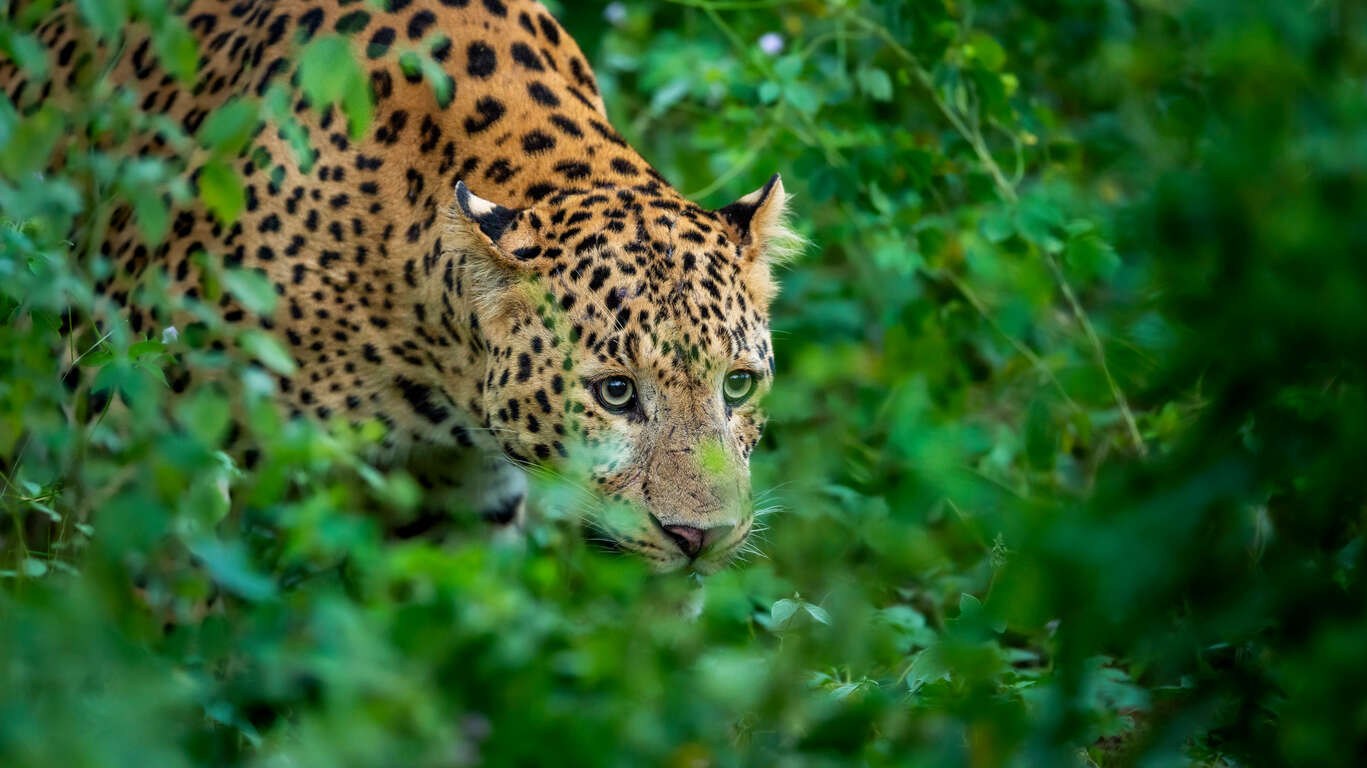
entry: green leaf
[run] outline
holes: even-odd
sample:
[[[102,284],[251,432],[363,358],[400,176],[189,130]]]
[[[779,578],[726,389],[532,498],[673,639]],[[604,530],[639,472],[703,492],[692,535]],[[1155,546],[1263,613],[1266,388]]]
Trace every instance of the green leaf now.
[[[262,331],[256,330],[249,330],[241,336],[239,342],[242,348],[269,369],[281,375],[290,376],[297,372],[297,365],[293,358],[280,342],[274,337]]]
[[[251,139],[259,122],[259,107],[255,102],[238,98],[229,101],[212,112],[205,120],[198,133],[198,139],[201,145],[216,153],[227,156],[235,156],[243,150]]]
[[[936,634],[927,624],[925,616],[910,606],[898,604],[879,611],[879,617],[897,631],[900,643],[904,650],[909,646],[928,646],[935,640]]]
[[[176,409],[177,415],[182,424],[205,446],[216,447],[227,432],[231,419],[231,410],[227,399],[218,393],[207,387],[201,387],[191,396],[180,401]]]
[[[828,612],[820,606],[810,603],[803,603],[803,608],[811,618],[824,625],[829,625],[833,622]]]
[[[53,104],[45,103],[39,109],[23,118],[14,126],[8,139],[0,149],[0,172],[11,179],[39,171],[46,167],[58,143],[66,132],[66,118]]]
[[[1120,267],[1120,259],[1110,244],[1097,234],[1090,232],[1069,237],[1064,252],[1064,261],[1078,277],[1085,281],[1097,279],[1110,279]]]
[[[683,100],[689,93],[692,81],[690,77],[679,77],[654,90],[651,95],[650,108],[652,114],[661,114],[677,103]]]
[[[789,54],[781,57],[775,61],[774,68],[774,72],[781,80],[788,81],[792,81],[797,79],[802,71],[804,62],[802,57],[796,54]]]
[[[49,63],[46,49],[35,36],[18,32],[0,23],[0,50],[10,57],[29,78],[36,81],[44,80],[48,77]]]
[[[989,241],[995,244],[1001,243],[1015,234],[1015,227],[1010,216],[1003,211],[995,210],[984,215],[980,223],[980,231]]]
[[[240,542],[225,543],[214,539],[202,539],[189,545],[189,549],[201,561],[216,583],[246,600],[259,601],[273,598],[276,593],[275,583],[268,577],[256,571],[250,562],[244,547]]]
[[[1026,239],[1049,253],[1058,253],[1064,246],[1064,242],[1055,234],[1063,230],[1063,216],[1056,204],[1042,195],[1028,197],[1022,201],[1016,215],[1016,231]]]
[[[982,31],[974,31],[969,37],[964,47],[966,55],[976,60],[986,69],[994,72],[1000,70],[1006,62],[1006,52],[994,38]]]
[[[315,108],[320,109],[332,104],[339,104],[348,121],[349,130],[353,138],[359,138],[367,129],[373,116],[373,105],[367,76],[354,57],[346,38],[331,36],[316,39],[305,49],[300,58],[298,71],[300,86]]]
[[[894,204],[883,191],[876,181],[872,181],[868,186],[868,192],[870,200],[877,211],[885,216],[890,215],[895,212],[895,208]]]
[[[128,22],[128,0],[77,0],[77,6],[81,14],[91,26],[104,37],[113,37],[123,30]]]
[[[950,680],[950,668],[945,658],[941,647],[937,644],[922,651],[915,657],[906,674],[906,682],[909,689],[914,692],[918,690],[927,684],[942,680],[946,681]]]
[[[80,367],[91,368],[99,368],[111,362],[114,358],[113,352],[106,347],[102,347],[80,357],[79,362]]]
[[[799,610],[800,606],[799,602],[791,599],[784,598],[774,602],[771,608],[770,613],[772,625],[776,627],[785,623]]]
[[[221,276],[224,286],[248,311],[261,316],[269,316],[273,314],[277,298],[274,284],[262,271],[243,269],[226,269]]]
[[[221,224],[230,225],[235,222],[245,208],[246,198],[242,184],[236,173],[225,163],[219,160],[214,160],[203,166],[198,178],[200,196],[207,208]]]
[[[155,29],[152,35],[158,58],[162,66],[184,85],[189,86],[194,84],[198,69],[199,51],[196,39],[180,16],[168,15]]]
[[[822,96],[820,91],[810,84],[798,82],[787,84],[784,90],[785,99],[802,113],[813,114],[819,110],[822,104]]]
[[[864,684],[863,680],[840,685],[831,691],[832,696],[839,701],[847,698],[852,694],[860,689]]]
[[[884,70],[874,67],[863,67],[856,72],[856,79],[860,88],[865,94],[876,101],[888,101],[892,99],[893,93],[893,85],[891,79]]]
[[[916,246],[916,242],[905,240],[897,236],[895,232],[882,233],[876,240],[871,255],[873,263],[881,269],[902,275],[909,275],[924,264],[922,256]]]
[[[132,344],[128,350],[128,358],[137,361],[144,361],[157,358],[165,353],[165,344],[161,341],[157,339],[148,339]]]
[[[405,51],[399,57],[399,64],[400,70],[405,77],[413,77],[420,74],[422,70],[419,57],[416,52],[410,51]]]
[[[443,108],[447,107],[454,98],[455,81],[445,70],[443,66],[429,56],[423,55],[420,62],[424,77],[433,90],[439,106]]]
[[[170,209],[162,195],[153,190],[140,189],[132,194],[133,207],[139,229],[147,244],[156,245],[161,243],[169,230]]]

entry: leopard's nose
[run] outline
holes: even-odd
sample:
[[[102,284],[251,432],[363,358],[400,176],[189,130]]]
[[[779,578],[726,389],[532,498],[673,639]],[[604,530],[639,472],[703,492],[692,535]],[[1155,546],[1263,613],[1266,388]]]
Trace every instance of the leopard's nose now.
[[[684,525],[676,525],[662,526],[665,532],[674,542],[684,554],[691,558],[695,558],[710,545],[723,538],[735,527],[727,523],[705,529]]]
[[[703,548],[705,537],[705,531],[697,527],[682,525],[664,526],[665,531],[684,554],[691,558],[695,558]]]

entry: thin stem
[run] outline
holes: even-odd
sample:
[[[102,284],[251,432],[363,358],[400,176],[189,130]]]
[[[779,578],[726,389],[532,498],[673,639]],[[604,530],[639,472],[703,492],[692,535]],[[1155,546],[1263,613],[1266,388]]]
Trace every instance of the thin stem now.
[[[722,19],[717,9],[728,9],[736,6],[719,5],[699,0],[669,0],[672,2],[701,9],[723,34],[742,57],[750,56],[751,50],[733,28]],[[795,109],[798,119],[810,132],[808,143],[819,145],[825,154],[827,161],[836,166],[842,166],[846,163],[840,152],[826,140],[812,116]],[[750,57],[768,80],[777,82],[779,78],[765,59]],[[745,7],[761,7],[759,6],[741,6]]]
[[[939,110],[960,135],[968,142],[982,165],[992,177],[1001,196],[1013,206],[1019,203],[1019,197],[1014,186],[1005,176],[993,157],[976,124],[972,127],[940,97],[931,77],[913,53],[902,45],[884,28],[858,16],[851,16],[853,20],[879,37],[900,57],[907,61]],[[1110,370],[1103,345],[1090,320],[1054,256],[1044,252],[1045,261],[1080,327],[1106,380],[1112,396],[1121,412],[1131,441],[1141,457],[1147,456],[1147,447],[1139,430],[1133,412]]]
[[[748,168],[754,161],[763,147],[768,144],[775,131],[775,124],[771,123],[747,148],[743,156],[735,163],[706,186],[696,191],[690,192],[684,195],[690,199],[699,200],[716,191]]]
[[[1079,413],[1084,411],[1069,395],[1050,367],[1027,346],[1022,342],[1005,331],[991,314],[985,304],[959,276],[946,270],[939,272],[933,272],[933,276],[945,278],[956,288],[987,323],[1038,371],[1050,381],[1068,406]]]
[[[1133,414],[1122,391],[1115,380],[1109,368],[1101,341],[1085,311],[1067,281],[1057,260],[1053,254],[1045,253],[1045,260],[1059,285],[1076,319],[1088,340],[1109,388],[1121,412],[1132,442],[1141,457],[1147,457],[1148,450]]]

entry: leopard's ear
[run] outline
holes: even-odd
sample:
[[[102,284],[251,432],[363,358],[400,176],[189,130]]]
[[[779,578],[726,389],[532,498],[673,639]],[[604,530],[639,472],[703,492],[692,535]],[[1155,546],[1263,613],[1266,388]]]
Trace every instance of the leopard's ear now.
[[[779,174],[774,174],[763,187],[716,211],[728,226],[760,298],[767,303],[778,290],[770,273],[773,267],[785,263],[795,256],[803,244],[803,240],[787,225],[787,205],[788,199]]]
[[[445,251],[454,261],[469,296],[475,300],[483,321],[492,322],[495,318],[505,316],[523,303],[518,297],[524,292],[511,289],[530,278],[546,255],[538,243],[537,231],[540,219],[528,209],[512,209],[477,196],[459,180],[455,187],[455,203],[449,211],[448,225],[443,242]]]
[[[478,226],[481,231],[491,242],[496,243],[517,215],[517,211],[497,204],[474,195],[462,181],[458,180],[455,186],[455,193],[457,209],[462,216]]]
[[[488,251],[488,255],[508,268],[519,270],[528,266],[540,253],[540,249],[535,247],[535,233],[528,228],[524,210],[508,208],[475,195],[462,181],[457,181],[455,187],[455,200],[452,228],[457,241],[469,241],[472,237]]]

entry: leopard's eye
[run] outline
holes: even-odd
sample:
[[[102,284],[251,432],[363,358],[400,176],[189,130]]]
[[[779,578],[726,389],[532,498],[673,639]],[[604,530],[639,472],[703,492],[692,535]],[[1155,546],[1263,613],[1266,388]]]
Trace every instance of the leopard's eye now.
[[[739,405],[749,398],[756,386],[756,382],[754,374],[748,371],[736,370],[727,374],[723,384],[723,392],[726,402],[733,407]]]
[[[596,384],[595,391],[597,398],[604,407],[613,412],[621,412],[627,410],[635,400],[636,394],[634,383],[629,377],[619,375],[607,377]]]

